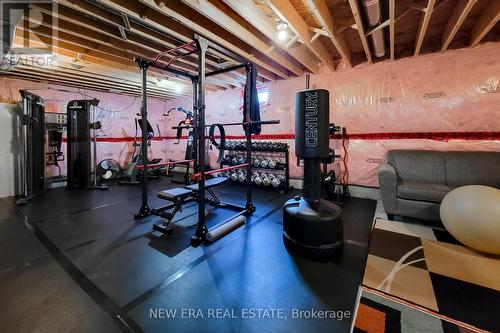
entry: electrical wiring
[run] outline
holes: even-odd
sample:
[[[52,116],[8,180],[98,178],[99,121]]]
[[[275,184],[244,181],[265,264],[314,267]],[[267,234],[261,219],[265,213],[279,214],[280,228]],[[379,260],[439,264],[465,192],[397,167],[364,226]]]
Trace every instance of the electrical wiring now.
[[[120,110],[111,110],[105,109],[99,106],[96,106],[96,108],[104,112],[113,113],[119,113],[124,112],[130,109],[137,101],[138,97],[135,97],[131,104],[124,108]],[[84,97],[85,98],[90,98],[94,99],[95,97],[88,95],[88,93],[84,90],[79,90],[80,95]]]

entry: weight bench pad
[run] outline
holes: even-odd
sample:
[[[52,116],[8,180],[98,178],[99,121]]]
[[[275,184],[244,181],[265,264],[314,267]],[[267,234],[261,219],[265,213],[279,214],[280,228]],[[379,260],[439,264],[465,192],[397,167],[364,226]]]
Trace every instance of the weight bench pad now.
[[[229,180],[228,178],[224,177],[214,177],[216,178],[212,178],[205,181],[205,188],[207,189],[221,184]],[[194,185],[186,186],[185,189],[187,189],[197,192],[198,190],[198,184],[192,184]]]
[[[183,188],[176,188],[168,190],[162,191],[157,194],[158,198],[174,202],[177,202],[181,197],[186,196],[192,193],[192,190],[187,189]]]

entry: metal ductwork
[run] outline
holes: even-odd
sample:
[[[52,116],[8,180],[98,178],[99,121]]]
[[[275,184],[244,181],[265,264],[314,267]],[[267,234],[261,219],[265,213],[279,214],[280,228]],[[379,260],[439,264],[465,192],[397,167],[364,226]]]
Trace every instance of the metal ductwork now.
[[[368,31],[376,27],[382,23],[382,19],[381,6],[380,0],[361,0],[364,9],[365,17],[368,22]],[[383,29],[379,29],[375,31],[370,35],[375,55],[378,57],[384,57],[386,50],[384,34]]]
[[[0,47],[2,56],[5,56],[10,50],[12,46],[14,38],[16,26],[17,26],[23,17],[25,9],[30,5],[30,1],[21,1],[23,2],[15,3],[13,2],[10,4],[5,3],[1,4],[3,6],[2,11],[2,17],[0,17],[0,40],[1,42]]]

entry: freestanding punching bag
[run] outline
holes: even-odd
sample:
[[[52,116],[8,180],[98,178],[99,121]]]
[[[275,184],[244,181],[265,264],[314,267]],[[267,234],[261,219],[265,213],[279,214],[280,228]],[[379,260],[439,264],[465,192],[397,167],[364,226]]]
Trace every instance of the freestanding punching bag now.
[[[329,91],[322,89],[316,90],[307,90],[297,93],[295,99],[295,148],[297,158],[304,160],[304,175],[302,196],[290,200],[285,203],[283,213],[283,235],[285,243],[288,247],[297,248],[308,255],[319,256],[328,256],[336,254],[342,248],[343,236],[342,216],[340,207],[330,202],[321,199],[321,160],[329,158]]]

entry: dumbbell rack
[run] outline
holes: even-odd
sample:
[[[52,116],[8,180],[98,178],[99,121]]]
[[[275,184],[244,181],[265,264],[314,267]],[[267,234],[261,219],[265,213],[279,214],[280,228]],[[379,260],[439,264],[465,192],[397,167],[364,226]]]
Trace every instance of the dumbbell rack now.
[[[283,155],[285,162],[281,162],[277,164],[275,168],[265,167],[256,167],[252,164],[252,170],[258,170],[262,171],[265,170],[270,172],[275,171],[284,171],[285,177],[285,182],[276,187],[271,186],[259,185],[252,183],[252,185],[259,187],[271,188],[280,190],[281,193],[285,193],[293,189],[290,185],[289,158],[289,146],[286,144],[284,148],[278,148],[270,150],[257,149],[252,149],[252,157],[266,157],[266,154],[273,153],[279,153]],[[229,152],[246,152],[246,149],[242,148],[234,148],[230,149],[226,147],[222,150]],[[234,164],[224,161],[220,162],[220,167],[229,166]],[[246,180],[244,183],[237,183],[240,184],[246,184]],[[261,155],[258,153],[264,153]]]

